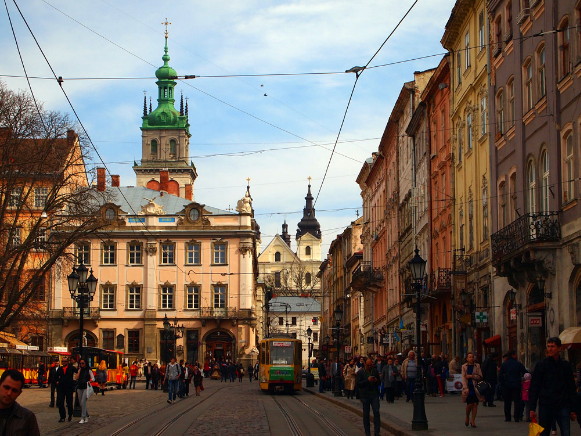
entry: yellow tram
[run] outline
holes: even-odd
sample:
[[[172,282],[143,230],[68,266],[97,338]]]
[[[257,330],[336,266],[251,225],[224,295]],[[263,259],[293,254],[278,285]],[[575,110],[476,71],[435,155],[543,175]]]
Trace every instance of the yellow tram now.
[[[274,337],[264,339],[260,342],[259,351],[259,383],[262,391],[271,393],[278,392],[284,392],[291,393],[302,390],[302,341],[288,337]]]

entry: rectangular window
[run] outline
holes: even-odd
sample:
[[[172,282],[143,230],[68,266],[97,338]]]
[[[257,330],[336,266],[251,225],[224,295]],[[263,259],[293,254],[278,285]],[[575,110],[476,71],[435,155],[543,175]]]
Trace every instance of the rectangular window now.
[[[106,265],[112,265],[116,264],[116,248],[115,243],[111,243],[107,242],[103,244],[103,264]]]
[[[465,50],[464,48],[465,54],[465,69],[468,69],[470,66],[470,36],[468,31],[465,35]]]
[[[227,262],[227,244],[225,243],[214,243],[213,248],[213,263],[216,264],[226,264]]]
[[[480,101],[480,131],[481,135],[485,135],[487,132],[487,95],[482,95]]]
[[[102,347],[107,350],[113,350],[114,348],[114,340],[115,334],[114,330],[102,330]]]
[[[504,108],[505,100],[504,93],[502,90],[497,94],[496,103],[496,108],[497,114],[496,125],[497,133],[501,135],[504,134],[504,129],[505,115]]]
[[[186,308],[188,309],[195,310],[200,309],[200,294],[201,294],[199,285],[188,285],[186,292]]]
[[[160,309],[173,309],[174,307],[174,287],[172,286],[162,286],[161,290],[160,301]]]
[[[319,341],[319,333],[317,332],[313,332],[313,343],[315,343]]]
[[[514,84],[514,80],[510,79],[512,80],[507,84],[507,94],[508,98],[507,113],[507,121],[509,126],[513,126],[515,123],[515,107]]]
[[[36,301],[44,301],[46,297],[44,280],[43,278],[39,278],[39,279],[35,281],[34,288],[32,294],[32,299]]]
[[[110,310],[115,309],[115,287],[111,285],[102,285],[101,304],[101,309]]]
[[[297,317],[291,317],[291,325],[296,326],[297,324]]]
[[[279,317],[278,321],[279,323],[279,325],[284,325],[284,319],[283,317]]]
[[[166,242],[161,244],[161,264],[166,265],[171,265],[175,264],[175,244],[170,242]]]
[[[466,118],[466,128],[467,148],[467,152],[473,149],[473,124],[472,115],[473,114],[469,113]]]
[[[85,242],[80,242],[75,245],[75,257],[78,264],[90,265],[90,244]]]
[[[139,353],[140,351],[139,343],[140,341],[140,331],[138,330],[129,330],[127,331],[128,335],[127,345],[128,349],[127,348],[128,353]]]
[[[13,227],[10,231],[10,244],[12,248],[15,248],[21,245],[21,228],[19,227]]]
[[[482,10],[479,14],[478,24],[479,28],[478,34],[479,38],[479,48],[480,50],[484,49],[485,45],[485,26],[484,13]]]
[[[546,95],[546,64],[545,47],[543,46],[538,53],[538,77],[539,97],[541,98]]]
[[[127,245],[129,245],[129,252],[129,256],[128,260],[130,265],[141,265],[142,263],[142,244],[141,244],[137,242],[131,242]]]
[[[312,318],[312,324],[314,325],[318,325],[318,316],[317,318],[316,316]]]
[[[214,308],[226,308],[227,289],[225,285],[214,285]]]
[[[40,227],[34,241],[35,246],[35,250],[40,251],[41,251],[45,250],[46,246],[45,247],[46,241],[46,228],[42,227]]]
[[[130,286],[128,289],[128,309],[141,309],[141,287],[139,286]]]
[[[186,243],[186,264],[197,265],[201,265],[201,244],[194,242]]]
[[[39,187],[34,189],[34,204],[35,208],[37,208],[41,209],[45,207],[48,194],[48,188],[44,187]]]
[[[11,190],[10,195],[8,201],[8,206],[11,207],[19,207],[21,204],[21,199],[23,191],[22,187],[18,187]]]
[[[530,61],[524,66],[525,72],[525,90],[524,94],[525,106],[525,112],[533,108],[533,71],[532,62]]]
[[[461,53],[459,50],[456,54],[456,67],[457,83],[458,85],[462,83],[462,79],[461,62]]]

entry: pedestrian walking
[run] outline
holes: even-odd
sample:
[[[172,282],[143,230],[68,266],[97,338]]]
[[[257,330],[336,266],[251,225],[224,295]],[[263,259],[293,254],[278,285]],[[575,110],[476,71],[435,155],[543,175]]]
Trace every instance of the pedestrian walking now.
[[[88,422],[87,403],[87,392],[88,384],[96,379],[92,371],[87,365],[85,359],[80,359],[79,364],[79,369],[74,375],[73,379],[77,382],[77,389],[76,387],[77,397],[79,402],[82,410],[81,419],[78,423],[83,424]]]
[[[159,383],[160,377],[160,371],[159,367],[157,363],[155,363],[152,367],[151,373],[152,387],[153,390],[158,390]]]
[[[250,363],[248,366],[247,370],[249,378],[249,381],[252,382],[254,370],[253,367],[254,366]]]
[[[148,390],[150,386],[151,381],[152,369],[153,366],[151,362],[147,362],[144,366],[143,368],[143,372],[145,377],[146,382],[145,389]]]
[[[380,377],[376,367],[374,367],[373,362],[369,357],[365,363],[365,367],[357,372],[357,376],[356,380],[363,409],[363,422],[365,434],[367,436],[371,436],[370,419],[370,409],[373,409],[374,421],[374,433],[376,436],[380,435],[380,429],[381,423],[379,410],[380,406],[379,397],[379,393]]]
[[[325,365],[323,360],[321,360],[318,365],[319,383],[319,393],[323,393],[324,392],[326,379],[327,374]]]
[[[461,367],[462,381],[462,399],[465,404],[466,402],[465,417],[465,426],[477,427],[475,421],[479,402],[483,400],[476,388],[476,384],[484,378],[479,364],[475,362],[475,353],[469,352],[466,358],[466,363]]]
[[[45,384],[46,370],[46,366],[44,362],[43,362],[41,358],[38,363],[37,378],[37,382],[39,387],[42,388],[46,387]]]
[[[193,382],[196,394],[194,395],[199,396],[200,396],[201,391],[204,389],[203,384],[203,375],[198,366],[194,366],[193,371]]]
[[[1,374],[0,381],[0,429],[2,429],[2,435],[15,435],[40,436],[39,428],[35,414],[31,411],[21,406],[16,400],[22,392],[25,381],[23,374],[15,369],[8,369]]]
[[[500,368],[498,379],[501,385],[504,404],[504,413],[506,422],[511,422],[511,406],[514,402],[514,418],[515,422],[519,422],[522,418],[521,393],[521,381],[522,377],[527,371],[523,364],[517,360],[515,351],[510,351],[504,355],[505,359]]]
[[[484,380],[490,385],[490,389],[487,390],[485,396],[484,406],[493,407],[497,407],[494,403],[494,395],[496,390],[496,386],[498,381],[498,354],[495,352],[489,354],[482,364],[482,369]]]
[[[60,365],[58,360],[55,362],[53,362],[49,370],[48,377],[48,383],[50,386],[50,400],[49,407],[55,407],[55,400],[57,385],[56,381],[56,377],[57,371]]]
[[[384,389],[385,396],[387,403],[394,403],[395,397],[395,391],[396,377],[398,372],[396,367],[394,364],[393,358],[387,358],[387,362],[383,369],[381,375],[382,382]]]
[[[99,390],[103,397],[105,394],[106,387],[108,375],[107,367],[107,363],[105,359],[103,359],[99,364],[96,371],[96,375],[95,377],[96,381],[99,385]]]
[[[530,414],[529,393],[532,375],[528,372],[524,374],[522,383],[521,388],[521,400],[525,407],[525,411],[524,416],[527,422],[530,422]]]
[[[59,410],[59,415],[60,417],[59,422],[64,422],[68,411],[68,421],[72,421],[73,409],[73,396],[75,385],[73,377],[77,370],[74,365],[76,362],[75,358],[71,356],[70,358],[63,358],[62,360],[63,366],[59,367],[56,374],[57,394],[57,406]],[[66,411],[65,408],[65,401],[66,403]]]
[[[409,402],[413,398],[413,394],[415,383],[416,378],[421,368],[416,359],[416,354],[412,349],[408,353],[408,357],[403,361],[402,368],[402,376],[404,381],[406,394],[406,402]]]
[[[129,389],[136,389],[136,382],[138,375],[139,368],[137,364],[137,361],[133,361],[133,362],[129,369],[130,380],[129,385]]]
[[[556,421],[559,427],[561,436],[570,436],[570,420],[576,420],[576,415],[573,410],[576,393],[574,378],[571,365],[559,356],[561,341],[558,337],[549,337],[546,344],[546,358],[537,363],[533,372],[529,393],[529,403],[530,411],[529,415],[532,420],[537,418],[536,409],[539,405],[538,422],[544,429],[540,436],[550,435],[551,425]]]
[[[164,380],[167,382],[168,390],[168,398],[167,403],[171,404],[175,403],[177,393],[180,374],[180,368],[174,357],[172,357],[170,363],[166,367]]]
[[[345,387],[346,395],[348,399],[353,399],[354,397],[356,381],[356,373],[357,367],[355,366],[355,362],[352,358],[344,368],[343,375],[345,382]]]

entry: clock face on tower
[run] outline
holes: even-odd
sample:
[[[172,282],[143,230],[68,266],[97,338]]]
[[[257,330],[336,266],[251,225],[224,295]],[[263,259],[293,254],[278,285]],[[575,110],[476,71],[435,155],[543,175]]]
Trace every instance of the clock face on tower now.
[[[199,219],[200,215],[199,209],[193,208],[189,211],[189,219],[192,221],[196,221]]]

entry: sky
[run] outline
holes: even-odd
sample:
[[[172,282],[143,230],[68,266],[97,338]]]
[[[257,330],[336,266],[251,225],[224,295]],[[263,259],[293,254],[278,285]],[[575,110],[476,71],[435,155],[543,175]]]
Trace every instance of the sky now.
[[[383,47],[385,41],[415,0],[294,0],[165,1],[133,0],[6,0],[22,59],[21,63],[6,9],[0,11],[0,78],[11,90],[28,90],[22,63],[27,70],[35,97],[48,109],[74,114],[51,72],[64,78],[62,85],[96,149],[88,166],[106,166],[111,174],[119,174],[124,187],[136,184],[132,161],[141,159],[141,124],[144,90],[156,108],[155,70],[163,64],[164,22],[168,21],[170,65],[181,75],[196,75],[195,79],[177,81],[176,94],[188,99],[190,126],[190,154],[199,174],[194,187],[194,201],[222,209],[233,209],[244,194],[249,177],[255,217],[261,228],[263,250],[286,221],[293,236],[302,215],[309,176],[323,236],[323,257],[333,239],[362,212],[360,190],[355,180],[364,162],[377,148],[395,100],[404,82],[413,80],[413,72],[436,67],[444,52],[440,43],[454,0],[419,0]],[[371,67],[361,73],[354,89],[356,75],[345,70],[367,64]]]

